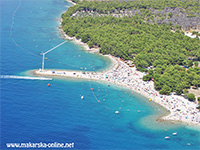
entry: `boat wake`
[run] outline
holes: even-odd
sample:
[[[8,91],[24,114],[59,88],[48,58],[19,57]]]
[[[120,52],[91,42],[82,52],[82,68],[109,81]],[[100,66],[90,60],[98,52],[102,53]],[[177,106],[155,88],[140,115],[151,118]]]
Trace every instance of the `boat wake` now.
[[[20,79],[33,80],[52,80],[52,78],[40,77],[36,77],[22,76],[8,75],[0,75],[0,78],[15,79]]]

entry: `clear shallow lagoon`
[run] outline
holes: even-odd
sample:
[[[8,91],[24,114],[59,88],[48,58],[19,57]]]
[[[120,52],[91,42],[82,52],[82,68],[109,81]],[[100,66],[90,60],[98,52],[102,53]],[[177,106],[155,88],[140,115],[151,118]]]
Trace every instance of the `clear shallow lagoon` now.
[[[189,128],[181,124],[175,125],[155,122],[154,116],[162,114],[167,112],[159,106],[149,102],[147,99],[126,89],[111,85],[109,88],[106,83],[85,81],[70,79],[55,79],[51,82],[51,87],[47,87],[49,81],[33,80],[1,79],[1,149],[6,149],[5,143],[18,142],[75,142],[75,149],[176,149],[199,149],[200,132]],[[21,0],[21,5],[15,15],[12,37],[24,50],[16,46],[12,41],[10,37],[10,30],[12,23],[12,16],[19,4],[19,0],[2,0],[1,5],[1,75],[18,75],[28,70],[37,69],[41,67],[41,50],[45,51],[62,42],[58,29],[59,23],[57,20],[64,11],[71,5],[63,0],[47,0],[43,1],[37,0]],[[68,42],[57,49],[46,55],[49,61],[45,61],[45,68],[81,70],[80,66],[88,70],[100,70],[109,67],[109,60],[97,55],[86,53],[80,49],[82,48],[70,42]],[[95,95],[100,102],[97,102],[90,88],[94,88]],[[171,136],[170,140],[165,140],[164,136]],[[177,136],[172,136],[172,132],[178,132]],[[113,113],[117,110],[121,112],[118,114]],[[81,95],[84,95],[84,100],[81,100]],[[187,147],[187,143],[192,144]]]

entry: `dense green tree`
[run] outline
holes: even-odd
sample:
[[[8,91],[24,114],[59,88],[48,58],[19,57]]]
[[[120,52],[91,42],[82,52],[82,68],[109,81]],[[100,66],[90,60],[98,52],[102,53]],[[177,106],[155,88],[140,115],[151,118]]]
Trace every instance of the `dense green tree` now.
[[[187,89],[184,89],[183,92],[184,95],[187,95],[188,91]]]
[[[144,79],[142,80],[146,81],[150,81],[152,77],[152,76],[148,74],[142,78]]]
[[[169,95],[171,91],[171,88],[168,86],[166,85],[165,84],[159,92],[161,94],[165,95]]]
[[[158,91],[162,89],[163,84],[161,82],[157,81],[155,81],[154,84],[156,90],[158,90]]]
[[[192,67],[193,65],[193,61],[192,60],[188,60],[188,62],[187,62],[189,67]]]
[[[91,40],[87,42],[87,43],[90,49],[91,48],[92,48],[94,44]]]
[[[183,86],[180,84],[179,83],[176,87],[175,92],[179,95],[183,94],[182,93]]]
[[[160,77],[161,75],[156,73],[154,75],[153,73],[153,78],[156,82]]]
[[[198,86],[199,84],[200,83],[196,80],[193,80],[192,83],[194,86]]]
[[[187,96],[190,101],[195,101],[195,95],[193,93],[189,93],[191,94],[187,94],[189,95]]]
[[[197,68],[198,66],[198,62],[196,60],[194,63]]]
[[[173,15],[173,14],[171,11],[169,14],[168,12],[168,15],[171,19]]]

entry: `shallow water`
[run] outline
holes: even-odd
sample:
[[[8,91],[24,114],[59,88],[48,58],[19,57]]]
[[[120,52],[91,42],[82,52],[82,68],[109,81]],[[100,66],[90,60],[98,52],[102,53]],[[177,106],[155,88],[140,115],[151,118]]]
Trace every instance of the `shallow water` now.
[[[75,149],[199,149],[200,132],[183,125],[184,124],[172,124],[156,122],[157,116],[167,113],[164,109],[138,94],[124,88],[112,85],[108,86],[106,83],[83,80],[67,79],[60,79],[56,78],[51,81],[43,80],[26,80],[6,78],[1,80],[1,149],[6,149],[6,143],[17,142],[75,142]],[[1,6],[2,10],[1,17],[2,26],[1,27],[1,75],[21,75],[28,70],[37,69],[41,67],[41,53],[64,41],[60,37],[58,27],[59,23],[57,20],[70,4],[62,0],[47,0],[43,1],[35,0],[21,0],[21,5],[15,15],[13,27],[12,37],[22,49],[15,45],[10,37],[10,30],[12,23],[12,16],[19,4],[19,0],[3,0]],[[68,69],[79,70],[84,69],[97,71],[109,67],[110,61],[100,56],[86,52],[72,42],[68,42],[57,49],[47,54],[48,60],[45,61],[45,68],[60,69]],[[178,132],[177,136],[172,136],[172,132]],[[169,140],[164,139],[165,136],[171,136]],[[52,83],[50,87],[46,87],[48,83]],[[89,89],[94,87],[94,93]],[[80,100],[82,95],[84,95],[84,100]],[[120,114],[114,114],[118,110]],[[187,143],[191,144],[189,147]]]

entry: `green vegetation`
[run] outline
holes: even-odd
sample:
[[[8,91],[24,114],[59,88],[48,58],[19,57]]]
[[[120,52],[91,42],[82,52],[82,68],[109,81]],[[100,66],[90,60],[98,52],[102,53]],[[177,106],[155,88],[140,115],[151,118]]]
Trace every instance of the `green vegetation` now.
[[[133,60],[133,54],[136,53],[137,54],[134,60],[138,69],[143,68],[150,66],[154,66],[167,64],[168,65],[183,64],[187,57],[188,56],[195,57],[200,59],[199,39],[192,39],[188,37],[184,36],[180,33],[172,33],[167,25],[160,25],[154,24],[154,25],[143,22],[141,18],[137,15],[131,18],[126,17],[120,18],[105,16],[107,17],[82,17],[76,19],[72,17],[68,18],[67,21],[63,22],[63,28],[66,33],[70,36],[76,36],[77,38],[81,38],[83,42],[87,43],[88,41],[90,46],[96,45],[101,47],[100,53],[107,54],[109,53],[115,56],[120,57],[124,59],[128,59]]]
[[[198,101],[200,101],[200,97],[198,97]]]
[[[191,101],[195,101],[195,95],[192,93],[191,92],[188,96],[188,99]]]
[[[178,94],[182,94],[184,88],[186,92],[186,89],[193,85],[198,87],[200,84],[200,68],[197,67],[197,63],[200,59],[200,41],[197,37],[193,39],[185,36],[177,29],[175,33],[171,32],[172,23],[159,25],[155,23],[152,24],[145,22],[144,17],[138,14],[131,17],[115,17],[109,16],[91,17],[93,16],[75,17],[73,14],[80,10],[85,10],[83,11],[92,10],[101,13],[106,13],[118,10],[129,9],[129,8],[140,9],[148,14],[148,8],[152,7],[158,9],[162,9],[166,7],[181,7],[187,9],[191,9],[198,12],[197,6],[197,1],[189,1],[185,0],[181,1],[173,0],[169,1],[165,0],[156,1],[150,0],[142,0],[143,4],[138,1],[120,2],[80,2],[76,5],[70,8],[66,13],[62,15],[63,21],[62,26],[65,32],[70,36],[74,36],[86,43],[91,47],[96,46],[100,47],[100,53],[105,54],[110,54],[114,56],[119,57],[125,60],[132,60],[136,66],[138,70],[147,72],[148,74],[142,78],[146,81],[154,79],[155,83],[155,88],[160,91],[160,94],[170,94],[170,92],[175,92]],[[168,14],[169,18],[174,14]],[[179,25],[174,28],[180,29]],[[155,69],[149,69],[150,66]],[[189,68],[184,68],[183,66],[187,66]],[[196,67],[192,67],[194,63]],[[149,14],[150,18],[151,14]]]
[[[113,12],[114,11],[117,9],[117,10],[134,9],[143,9],[144,11],[149,9],[150,8],[162,10],[166,7],[170,7],[174,8],[178,7],[179,8],[184,8],[186,11],[199,13],[200,12],[199,7],[200,7],[200,3],[199,0],[155,0],[140,0],[126,1],[112,0],[102,1],[104,2],[98,1],[92,1],[88,2],[86,1],[80,2],[78,1],[80,0],[73,0],[74,2],[79,2],[79,3],[78,7],[77,5],[76,8],[77,10],[81,10],[82,8],[86,10],[86,9],[95,10],[100,13],[107,13],[107,11]]]
[[[173,14],[171,11],[168,15],[171,19],[173,15]]]
[[[194,32],[193,30],[192,35],[200,36],[200,33],[199,33],[195,31]]]
[[[186,72],[186,69],[179,66],[180,65],[174,65],[176,66],[171,65],[165,68],[166,67],[158,65],[155,70],[155,72],[152,77],[153,78],[155,78],[155,89],[157,90],[161,90],[165,87],[162,86],[166,85],[169,86],[171,90],[170,92],[176,92],[177,94],[181,94],[182,92],[185,94],[187,93],[187,89],[184,88],[190,88],[191,85],[195,85],[196,86],[200,85],[200,68],[194,67],[196,68],[189,68]],[[184,91],[182,90],[185,89]],[[159,75],[159,79],[158,77]]]

